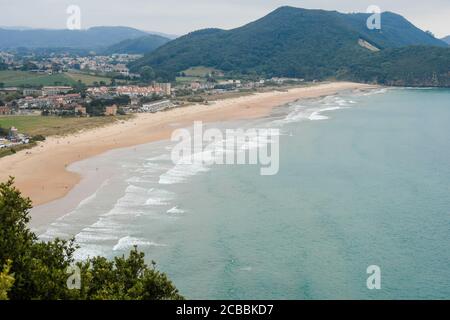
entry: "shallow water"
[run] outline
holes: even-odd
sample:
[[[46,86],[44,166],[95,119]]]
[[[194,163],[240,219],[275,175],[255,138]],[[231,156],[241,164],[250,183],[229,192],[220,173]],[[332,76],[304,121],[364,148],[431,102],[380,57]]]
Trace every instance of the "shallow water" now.
[[[43,239],[74,236],[82,248],[76,252],[77,259],[100,254],[110,257],[128,252],[135,245],[145,252],[147,259],[157,261],[159,268],[166,272],[185,296],[194,299],[343,299],[416,298],[421,299],[450,298],[450,255],[448,250],[450,233],[450,90],[426,89],[380,89],[367,92],[349,93],[291,104],[277,109],[272,116],[259,120],[207,125],[224,129],[238,127],[275,127],[280,129],[280,170],[276,176],[261,176],[259,165],[212,165],[174,166],[170,159],[171,142],[165,141],[109,152],[101,156],[74,164],[70,168],[89,177],[71,192],[72,199],[69,206],[67,199],[35,209],[47,211],[66,210],[64,217],[36,226]],[[366,288],[366,268],[371,265],[379,265],[382,273],[382,289],[373,291]]]

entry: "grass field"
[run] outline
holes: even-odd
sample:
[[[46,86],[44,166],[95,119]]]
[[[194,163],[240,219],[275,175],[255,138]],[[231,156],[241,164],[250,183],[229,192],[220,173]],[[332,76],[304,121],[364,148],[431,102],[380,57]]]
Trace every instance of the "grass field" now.
[[[41,86],[62,85],[70,85],[76,82],[63,74],[55,74],[51,75],[45,74],[39,74],[22,71],[13,71],[7,70],[5,71],[0,71],[0,82],[4,84],[5,87],[11,87],[27,85],[36,86],[43,85]]]
[[[201,82],[206,82],[208,76],[214,72],[218,73],[216,74],[220,74],[223,73],[219,70],[212,68],[200,66],[196,66],[198,67],[192,67],[183,71],[183,72],[185,76],[183,77],[178,77],[176,78],[176,82],[180,83]]]
[[[5,87],[12,87],[29,85],[30,86],[42,86],[65,85],[74,85],[80,80],[87,85],[91,85],[95,82],[103,81],[108,84],[110,83],[110,78],[90,75],[86,74],[70,73],[54,74],[50,75],[46,74],[39,74],[22,71],[16,71],[7,70],[3,71],[0,71],[0,83],[3,83]]]
[[[206,80],[206,79],[199,77],[188,76],[184,77],[178,77],[176,78],[176,82],[182,83],[199,82],[205,82]]]
[[[107,77],[98,76],[86,74],[78,73],[70,73],[70,72],[65,74],[67,77],[74,81],[78,82],[80,79],[82,83],[89,86],[92,85],[96,82],[100,83],[102,81],[108,84],[110,83],[111,79]]]
[[[42,135],[46,137],[56,135],[64,135],[74,133],[84,129],[89,129],[106,125],[119,120],[128,120],[132,116],[102,117],[80,118],[71,117],[65,118],[66,117],[24,116],[0,116],[0,127],[7,128],[7,129],[13,126],[17,128],[21,133],[25,133],[31,136]]]
[[[214,72],[218,72],[220,73],[222,71],[212,68],[200,66],[196,66],[198,67],[192,67],[182,72],[187,76],[190,77],[206,77],[210,74]]]

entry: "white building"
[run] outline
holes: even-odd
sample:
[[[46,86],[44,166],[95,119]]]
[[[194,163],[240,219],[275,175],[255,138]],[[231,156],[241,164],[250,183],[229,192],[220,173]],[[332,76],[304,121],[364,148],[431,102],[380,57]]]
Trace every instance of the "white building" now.
[[[72,90],[72,87],[62,86],[49,86],[47,87],[43,87],[42,90],[42,94],[45,96],[57,95],[61,94],[65,94]]]

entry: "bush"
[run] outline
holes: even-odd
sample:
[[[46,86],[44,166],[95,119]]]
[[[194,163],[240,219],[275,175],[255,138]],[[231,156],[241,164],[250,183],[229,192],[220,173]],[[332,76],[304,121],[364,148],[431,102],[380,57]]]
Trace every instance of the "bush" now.
[[[11,262],[12,261],[8,261],[4,268],[2,272],[0,272],[0,300],[8,300],[8,293],[14,283],[14,277],[10,274]]]
[[[0,137],[4,137],[8,136],[9,132],[9,130],[0,126]]]
[[[33,142],[44,141],[46,140],[45,136],[41,135],[36,135],[32,137],[31,140]]]
[[[205,101],[205,99],[203,97],[199,96],[195,96],[193,97],[189,97],[187,100],[188,102],[201,103]]]

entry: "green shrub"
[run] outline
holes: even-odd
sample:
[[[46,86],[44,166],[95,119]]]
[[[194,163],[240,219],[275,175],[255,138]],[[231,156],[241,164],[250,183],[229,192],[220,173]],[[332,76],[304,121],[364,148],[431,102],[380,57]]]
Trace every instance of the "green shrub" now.
[[[174,300],[183,299],[176,288],[164,273],[159,272],[153,263],[149,267],[144,260],[144,254],[138,251],[136,247],[131,251],[128,257],[117,257],[111,261],[103,257],[96,257],[75,263],[73,255],[78,247],[73,240],[63,240],[57,239],[50,242],[41,242],[27,226],[30,220],[29,211],[32,207],[31,200],[23,197],[19,191],[13,186],[14,179],[10,178],[7,182],[0,184],[0,266],[7,266],[0,275],[0,298],[15,300],[43,299],[48,300],[110,300],[114,299],[133,300]],[[79,289],[69,289],[67,283],[71,274],[67,274],[68,268],[78,266],[80,273],[81,285]],[[14,276],[13,280],[10,275]]]

